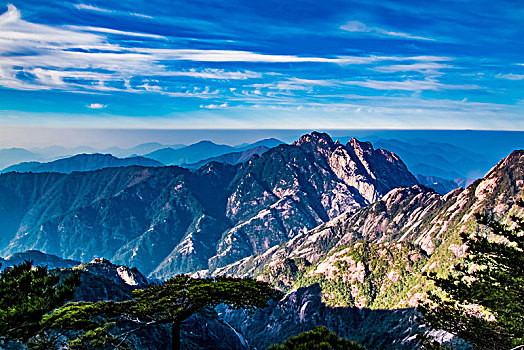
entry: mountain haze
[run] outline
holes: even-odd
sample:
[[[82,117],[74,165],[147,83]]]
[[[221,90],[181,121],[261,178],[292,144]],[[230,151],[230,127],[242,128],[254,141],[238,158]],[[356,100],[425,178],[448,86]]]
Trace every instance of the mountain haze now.
[[[223,154],[235,151],[234,147],[226,145],[218,145],[210,141],[200,141],[200,142],[177,149],[171,148],[164,148],[145,154],[145,157],[153,159],[168,165],[179,165],[185,163],[193,163],[201,160],[207,158],[219,156]]]
[[[181,166],[189,168],[196,169],[201,167],[210,162],[226,163],[232,165],[245,162],[249,160],[253,155],[260,155],[264,153],[269,149],[265,146],[256,146],[258,147],[248,149],[243,151],[228,153],[215,157],[209,158],[190,164],[182,164]]]

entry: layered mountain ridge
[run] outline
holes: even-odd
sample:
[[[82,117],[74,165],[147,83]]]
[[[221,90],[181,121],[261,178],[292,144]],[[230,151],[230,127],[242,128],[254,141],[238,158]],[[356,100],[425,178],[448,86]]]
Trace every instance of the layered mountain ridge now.
[[[136,165],[136,166],[153,167],[163,166],[165,165],[155,160],[139,156],[124,158],[118,158],[110,154],[81,154],[45,163],[41,162],[24,162],[10,166],[2,170],[1,173],[14,172],[35,172],[39,173],[46,172],[55,172],[68,174],[77,171],[90,171],[97,170],[109,167],[122,167]]]
[[[207,269],[212,270],[251,255],[262,252],[349,210],[360,208],[376,200],[395,187],[415,185],[417,181],[396,155],[353,139],[346,146],[335,142],[326,134],[313,133],[304,136],[292,145],[281,145],[238,165],[211,163],[193,172],[177,167],[139,167],[109,168],[91,172],[26,174],[9,173],[0,176],[0,204],[2,211],[1,251],[5,255],[23,250],[36,249],[70,259],[89,261],[97,257],[105,257],[116,262],[136,267],[155,278],[165,278],[178,273]]]

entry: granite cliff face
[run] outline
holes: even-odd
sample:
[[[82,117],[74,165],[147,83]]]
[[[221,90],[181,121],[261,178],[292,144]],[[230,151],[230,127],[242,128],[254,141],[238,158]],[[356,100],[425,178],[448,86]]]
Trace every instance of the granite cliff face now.
[[[327,134],[313,133],[304,136],[292,145],[281,145],[236,166],[211,162],[195,171],[174,167],[133,167],[104,169],[92,172],[27,174],[8,173],[0,176],[0,208],[4,209],[1,215],[0,249],[4,256],[21,250],[36,249],[65,258],[88,261],[101,256],[128,266],[134,266],[154,278],[165,278],[181,272],[211,271],[285,242],[349,210],[354,210],[372,203],[395,187],[416,185],[417,181],[396,155],[353,139],[345,146],[332,140]]]
[[[460,233],[483,229],[476,224],[473,214],[477,212],[493,213],[502,221],[511,214],[524,215],[521,208],[515,205],[517,200],[524,197],[524,151],[515,151],[496,166],[482,179],[477,181],[466,189],[457,189],[444,196],[420,185],[397,188],[391,191],[378,201],[366,207],[345,213],[327,222],[261,254],[252,256],[214,271],[215,274],[255,277],[272,283],[280,288],[288,291],[316,284],[320,285],[323,303],[333,307],[350,307],[378,309],[402,309],[416,306],[430,286],[422,273],[429,270],[443,272],[465,255],[467,247],[463,246],[459,237]]]
[[[482,179],[475,182],[466,189],[457,189],[443,196],[424,186],[401,187],[392,190],[375,203],[359,209],[346,212],[315,228],[301,233],[285,243],[218,269],[212,273],[239,276],[248,276],[267,281],[289,293],[282,301],[252,315],[234,310],[221,310],[222,316],[243,333],[251,344],[262,347],[323,324],[349,339],[358,341],[370,349],[418,349],[415,337],[416,331],[429,332],[416,316],[415,307],[431,286],[422,273],[429,270],[442,273],[466,254],[467,248],[461,244],[460,233],[480,230],[473,217],[476,212],[494,213],[497,218],[504,220],[511,214],[524,216],[524,210],[514,204],[524,197],[524,150],[514,152],[500,162]],[[468,345],[448,334],[434,330],[429,333],[442,342],[452,342],[454,349],[468,349]]]
[[[262,157],[255,157],[241,167],[231,186],[232,192],[228,199],[226,210],[228,217],[239,222],[226,232],[218,246],[217,253],[210,261],[210,268],[213,269],[238,260],[250,255],[244,242],[248,242],[252,252],[262,252],[270,248],[335,217],[346,211],[359,208],[372,202],[400,184],[411,185],[418,183],[397,156],[387,151],[373,149],[369,143],[361,143],[353,139],[345,146],[334,142],[327,134],[313,133],[301,138],[292,145],[283,145],[266,152]]]

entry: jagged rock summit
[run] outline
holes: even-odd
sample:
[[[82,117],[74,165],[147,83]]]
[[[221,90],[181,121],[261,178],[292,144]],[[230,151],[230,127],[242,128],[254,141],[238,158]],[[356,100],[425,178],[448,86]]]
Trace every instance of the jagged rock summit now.
[[[330,168],[343,182],[357,189],[360,194],[365,198],[366,204],[373,203],[393,188],[413,185],[418,183],[414,176],[410,173],[405,165],[395,153],[381,149],[375,150],[370,142],[360,142],[354,137],[344,146],[338,142],[334,142],[328,134],[313,132],[312,134],[303,136],[293,144],[318,152],[325,157]]]

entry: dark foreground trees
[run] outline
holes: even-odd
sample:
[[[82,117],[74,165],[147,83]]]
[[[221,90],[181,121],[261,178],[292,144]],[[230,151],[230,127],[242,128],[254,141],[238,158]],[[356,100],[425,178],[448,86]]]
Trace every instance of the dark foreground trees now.
[[[72,273],[69,277],[61,279],[58,275],[41,266],[33,267],[31,260],[5,270],[0,276],[0,345],[13,341],[24,343],[42,333],[40,322],[45,314],[62,305],[73,298],[75,289],[80,282],[78,273]]]
[[[161,325],[171,325],[172,349],[180,349],[180,324],[193,314],[206,307],[214,307],[220,304],[227,304],[233,308],[244,308],[251,309],[265,307],[270,299],[279,298],[281,294],[276,291],[267,283],[250,279],[222,277],[199,279],[195,279],[184,275],[180,275],[161,283],[152,285],[145,289],[134,291],[130,300],[121,302],[106,301],[94,303],[84,302],[72,303],[58,309],[44,318],[43,325],[45,329],[70,330],[75,337],[69,344],[71,348],[93,349],[100,348],[125,348],[129,335],[152,326]]]
[[[512,223],[503,224],[489,216],[476,214],[477,221],[485,228],[469,236],[463,235],[462,239],[468,245],[468,255],[447,278],[439,278],[434,275],[430,275],[438,289],[429,295],[430,303],[418,307],[424,317],[424,321],[434,329],[443,329],[469,342],[476,349],[508,349],[524,343],[524,221],[522,217],[512,216]],[[439,347],[426,339],[426,348]]]
[[[313,330],[301,333],[298,336],[292,337],[280,345],[273,345],[269,347],[269,350],[364,350],[365,348],[357,343],[348,340],[344,338],[339,338],[336,334],[325,327],[321,326],[317,326]]]

